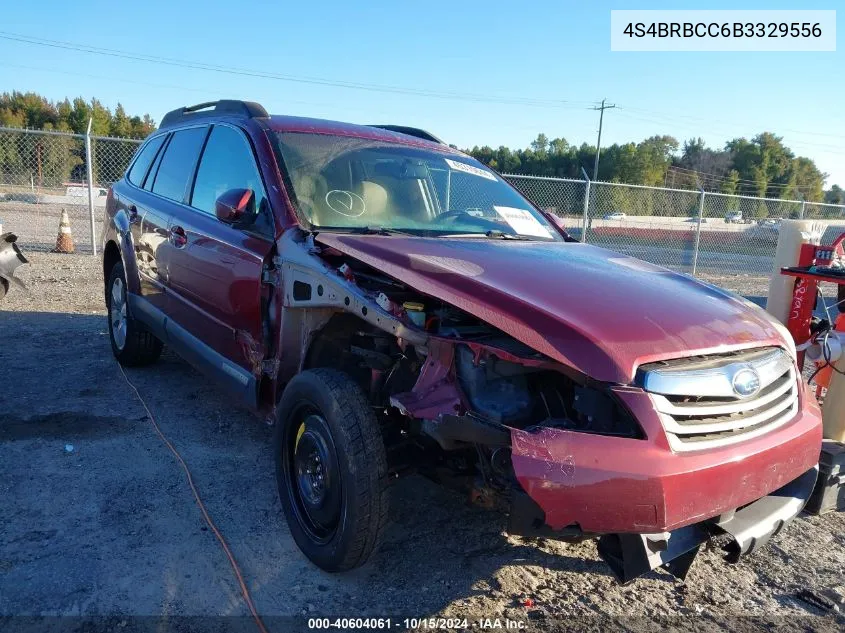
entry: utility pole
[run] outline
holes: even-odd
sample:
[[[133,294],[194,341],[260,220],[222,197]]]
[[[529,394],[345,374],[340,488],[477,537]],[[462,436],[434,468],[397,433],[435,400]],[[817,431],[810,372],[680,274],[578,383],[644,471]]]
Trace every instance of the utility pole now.
[[[603,114],[605,109],[611,109],[617,107],[615,104],[606,105],[605,103],[606,99],[602,99],[601,106],[594,107],[591,109],[600,111],[600,121],[598,131],[598,136],[594,166],[593,177],[593,181],[597,180],[597,175],[599,162],[603,121]]]

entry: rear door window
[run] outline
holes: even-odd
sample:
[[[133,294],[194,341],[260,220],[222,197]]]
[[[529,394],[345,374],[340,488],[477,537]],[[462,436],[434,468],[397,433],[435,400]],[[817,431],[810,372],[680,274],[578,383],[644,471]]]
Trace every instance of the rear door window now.
[[[145,177],[154,159],[166,136],[167,135],[161,135],[150,140],[140,149],[139,154],[129,171],[126,178],[135,185],[142,186]]]
[[[195,166],[207,132],[207,127],[191,128],[174,132],[161,160],[152,188],[153,192],[178,202],[184,202],[189,181],[194,173]]]

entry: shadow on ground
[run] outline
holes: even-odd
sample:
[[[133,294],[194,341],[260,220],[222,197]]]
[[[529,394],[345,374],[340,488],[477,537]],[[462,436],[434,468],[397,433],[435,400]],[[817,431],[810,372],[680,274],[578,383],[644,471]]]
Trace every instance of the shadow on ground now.
[[[0,404],[0,504],[12,510],[0,528],[0,614],[242,614],[246,612],[227,559],[204,523],[178,465],[151,428],[148,417],[119,372],[110,352],[105,316],[0,311],[0,343],[2,350]],[[414,475],[391,488],[392,521],[382,548],[367,566],[346,574],[329,575],[312,566],[295,547],[283,519],[275,491],[269,427],[246,411],[233,406],[219,389],[174,355],[166,352],[157,366],[127,371],[164,431],[183,456],[211,514],[235,553],[262,614],[401,614],[423,616],[457,604],[471,609],[475,596],[517,608],[521,597],[500,582],[501,573],[518,576],[526,595],[546,589],[559,592],[531,570],[555,571],[578,580],[580,586],[612,582],[592,545],[542,545],[503,536],[504,521],[499,515],[467,506],[461,497]]]

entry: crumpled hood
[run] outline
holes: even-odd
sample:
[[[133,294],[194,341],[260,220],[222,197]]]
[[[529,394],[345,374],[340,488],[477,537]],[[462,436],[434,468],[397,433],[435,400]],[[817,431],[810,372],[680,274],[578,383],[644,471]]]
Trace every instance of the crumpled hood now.
[[[664,359],[768,345],[786,345],[774,322],[765,312],[733,294],[645,262],[587,244],[555,242],[529,242],[468,238],[424,238],[412,237],[323,233],[315,239],[398,279],[421,293],[443,300],[487,322],[542,353],[597,380],[626,384],[632,381],[637,365]]]

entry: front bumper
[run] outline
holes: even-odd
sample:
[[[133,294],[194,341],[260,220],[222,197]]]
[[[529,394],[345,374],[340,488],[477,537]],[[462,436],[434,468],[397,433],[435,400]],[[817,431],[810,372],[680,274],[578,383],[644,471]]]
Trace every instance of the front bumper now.
[[[767,434],[722,448],[682,453],[673,453],[647,393],[631,388],[619,388],[616,393],[640,423],[647,437],[643,440],[595,435],[551,428],[511,431],[513,468],[521,487],[543,512],[545,524],[554,531],[578,526],[584,534],[650,534],[668,532],[728,513],[769,495],[813,468],[818,462],[822,438],[821,413],[814,398],[808,396],[802,383],[799,394],[800,408],[793,420]]]

